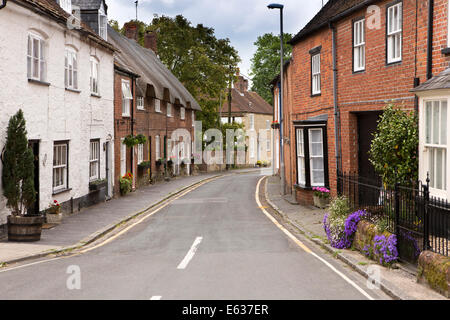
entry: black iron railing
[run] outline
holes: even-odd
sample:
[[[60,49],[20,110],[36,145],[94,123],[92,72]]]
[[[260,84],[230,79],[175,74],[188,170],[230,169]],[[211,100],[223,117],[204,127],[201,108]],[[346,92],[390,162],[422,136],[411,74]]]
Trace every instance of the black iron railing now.
[[[430,250],[449,257],[450,219],[450,205],[448,201],[429,196],[429,181],[426,185],[419,182],[413,187],[404,187],[397,184],[394,188],[385,187],[379,177],[369,178],[350,173],[339,173],[338,178],[338,193],[348,198],[352,209],[357,210],[365,209],[369,214],[367,219],[397,236],[399,254],[401,259],[415,263],[421,251]]]

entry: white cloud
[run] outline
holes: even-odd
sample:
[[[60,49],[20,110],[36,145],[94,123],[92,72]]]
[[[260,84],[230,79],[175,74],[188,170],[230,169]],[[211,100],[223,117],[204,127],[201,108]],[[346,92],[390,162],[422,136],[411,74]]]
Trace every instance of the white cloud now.
[[[232,44],[238,51],[242,60],[240,67],[242,73],[249,75],[251,60],[255,50],[254,43],[259,35],[271,32],[279,35],[279,10],[268,10],[267,5],[275,1],[256,0],[139,0],[138,19],[149,23],[155,14],[170,16],[181,14],[195,25],[201,23],[206,26],[214,28],[217,36],[221,38],[229,38]],[[284,0],[284,24],[284,32],[295,34],[317,13],[321,6],[323,0]],[[121,25],[125,22],[135,18],[135,0],[107,0],[109,8],[109,19],[117,19]]]

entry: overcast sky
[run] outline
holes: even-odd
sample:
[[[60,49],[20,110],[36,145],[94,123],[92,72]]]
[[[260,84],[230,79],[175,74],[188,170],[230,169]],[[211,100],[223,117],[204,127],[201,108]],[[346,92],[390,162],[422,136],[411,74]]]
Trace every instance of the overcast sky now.
[[[259,35],[271,32],[279,36],[279,10],[267,10],[267,5],[278,0],[255,0],[139,0],[138,19],[150,23],[154,14],[163,15],[173,17],[180,13],[195,25],[201,23],[205,26],[214,28],[217,38],[230,38],[232,46],[237,49],[242,60],[240,65],[241,73],[248,76],[252,57],[256,49],[253,44]],[[295,34],[318,12],[322,5],[322,0],[281,0],[277,3],[284,3],[284,32]],[[135,19],[135,0],[106,0],[109,7],[108,12],[108,18],[118,20],[121,26],[131,19]]]

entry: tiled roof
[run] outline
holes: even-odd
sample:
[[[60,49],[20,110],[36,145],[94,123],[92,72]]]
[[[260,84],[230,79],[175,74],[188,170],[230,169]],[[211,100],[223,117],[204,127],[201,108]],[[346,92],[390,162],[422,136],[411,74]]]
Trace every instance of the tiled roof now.
[[[30,5],[38,9],[47,14],[54,19],[61,22],[65,23],[70,16],[67,12],[60,7],[56,0],[16,0],[19,2]],[[109,43],[104,40],[96,34],[93,30],[88,27],[85,23],[81,22],[81,29],[78,30],[81,32],[87,33],[88,37],[89,38],[105,47],[115,51],[115,48]]]
[[[294,36],[290,42],[292,45],[296,43],[305,36],[310,34],[328,25],[329,22],[350,10],[360,5],[368,5],[373,2],[376,2],[373,0],[329,0],[324,6],[309,22],[298,34]]]
[[[269,104],[261,97],[255,92],[247,91],[240,93],[237,89],[233,88],[232,91],[232,99],[231,110],[233,114],[255,113],[256,114],[267,114],[269,115],[273,114],[273,107]],[[226,116],[228,113],[228,103],[225,103],[222,107],[221,112],[222,116]]]
[[[450,89],[450,68],[445,70],[438,75],[433,77],[424,83],[415,88],[410,91],[412,92],[417,92],[433,90],[446,89]]]
[[[147,85],[152,85],[155,91],[156,97],[160,99],[164,99],[164,89],[167,88],[170,94],[170,102],[174,103],[175,99],[179,99],[181,103],[186,106],[186,103],[189,102],[193,110],[201,110],[201,107],[184,86],[160,60],[152,50],[143,47],[135,41],[124,36],[115,31],[111,26],[108,26],[108,40],[121,51],[114,54],[116,65],[140,76],[137,81],[137,91],[144,96],[147,90]]]

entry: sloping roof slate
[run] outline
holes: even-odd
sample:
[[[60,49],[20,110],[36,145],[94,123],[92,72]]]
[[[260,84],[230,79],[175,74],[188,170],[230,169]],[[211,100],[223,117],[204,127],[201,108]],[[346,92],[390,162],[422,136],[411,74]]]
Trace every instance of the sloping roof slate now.
[[[116,64],[139,75],[137,82],[138,91],[142,94],[146,93],[148,84],[153,86],[157,98],[163,100],[164,96],[164,88],[168,89],[170,94],[170,102],[174,103],[175,99],[179,99],[182,105],[187,106],[188,101],[192,109],[197,110],[201,110],[201,106],[197,102],[183,85],[159,59],[153,51],[143,47],[135,41],[124,36],[115,31],[111,26],[108,26],[108,40],[121,51],[115,53]]]
[[[450,67],[442,72],[438,75],[433,77],[424,83],[415,88],[410,91],[412,92],[418,92],[434,90],[446,89],[450,89]]]
[[[72,0],[72,4],[78,6],[84,10],[97,10],[100,8],[101,4],[104,0]]]
[[[289,43],[293,45],[298,42],[304,37],[324,27],[331,21],[338,16],[355,7],[359,5],[368,4],[376,1],[364,0],[329,0],[324,6],[308,23],[298,34],[293,37]]]
[[[232,91],[232,97],[231,112],[234,114],[255,113],[256,114],[266,114],[270,115],[273,114],[273,107],[269,104],[261,97],[255,92],[247,91],[241,94],[237,89],[233,88]],[[228,105],[227,103],[222,106],[221,112],[224,117],[228,112]]]

